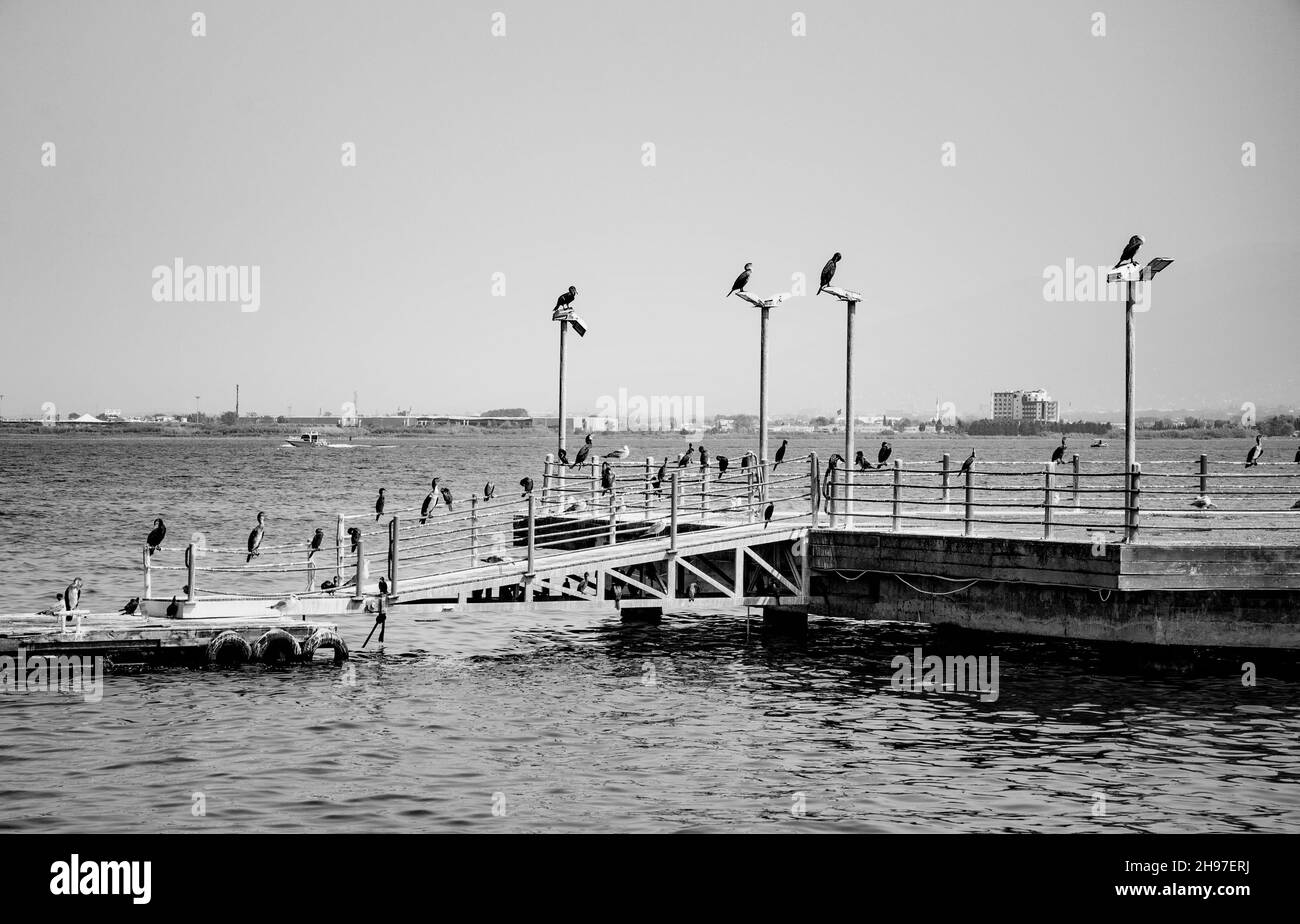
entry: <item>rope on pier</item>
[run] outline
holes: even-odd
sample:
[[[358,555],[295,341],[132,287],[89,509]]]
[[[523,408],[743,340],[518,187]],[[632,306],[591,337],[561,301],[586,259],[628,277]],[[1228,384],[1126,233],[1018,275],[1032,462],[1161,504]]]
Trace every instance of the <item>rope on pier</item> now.
[[[894,575],[902,584],[919,593],[931,596],[945,596],[959,593],[968,589],[980,581],[977,580],[971,580],[962,587],[947,591],[936,592],[924,590],[913,585],[900,575],[896,574]],[[941,577],[938,579],[951,581],[955,579]]]

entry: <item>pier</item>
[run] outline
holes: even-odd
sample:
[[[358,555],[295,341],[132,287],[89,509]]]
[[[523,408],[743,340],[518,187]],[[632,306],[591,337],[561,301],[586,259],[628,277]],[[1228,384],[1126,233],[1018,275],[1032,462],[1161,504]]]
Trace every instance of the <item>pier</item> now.
[[[1300,466],[1211,465],[1206,458],[1149,462],[1126,471],[1113,464],[978,461],[964,474],[950,459],[906,461],[861,470],[810,455],[776,463],[687,464],[653,459],[610,461],[614,487],[604,489],[598,463],[567,467],[547,457],[534,492],[486,501],[476,497],[450,510],[400,510],[377,525],[372,513],[338,515],[335,542],[307,561],[303,547],[266,548],[248,565],[244,550],[187,549],[180,564],[144,555],[146,590],[169,571],[184,573],[186,616],[264,612],[279,602],[306,616],[376,616],[382,608],[396,617],[487,607],[525,610],[537,602],[582,610],[617,611],[630,620],[701,607],[759,607],[772,623],[799,626],[808,613],[922,621],[993,631],[1152,644],[1300,648],[1300,509]],[[143,609],[155,616],[170,598],[149,592]],[[229,584],[244,589],[238,594],[216,590]],[[327,574],[336,588],[319,589]]]

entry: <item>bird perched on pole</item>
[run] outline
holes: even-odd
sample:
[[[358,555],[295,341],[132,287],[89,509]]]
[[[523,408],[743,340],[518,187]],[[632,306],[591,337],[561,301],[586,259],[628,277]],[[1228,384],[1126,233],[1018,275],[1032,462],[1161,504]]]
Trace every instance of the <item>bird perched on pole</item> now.
[[[746,263],[743,272],[736,278],[730,291],[728,297],[738,291],[743,291],[751,275],[752,263]]]
[[[677,464],[679,468],[684,467],[689,463],[694,452],[694,445],[692,441],[688,445],[687,449],[678,457]]]
[[[963,475],[971,471],[976,458],[976,453],[973,447],[971,453],[963,463],[959,473]]]
[[[1050,461],[1053,463],[1058,463],[1062,461],[1066,445],[1066,439],[1063,435],[1060,445],[1053,450]]]
[[[601,477],[602,495],[608,493],[612,493],[615,481],[615,475],[611,466],[607,463],[602,463]]]
[[[773,471],[783,462],[786,452],[788,444],[788,439],[783,439],[782,443],[776,452],[774,458]]]
[[[709,456],[705,447],[702,443],[698,450],[700,467],[707,468],[709,463]]]
[[[361,530],[357,527],[352,527],[347,530],[350,541],[350,552],[355,553],[358,549],[361,538]]]
[[[445,486],[440,489],[440,493],[443,501],[446,505],[449,511],[451,511],[453,506],[453,496],[451,490]]]
[[[764,511],[764,530],[769,526],[774,513],[774,503],[768,503]]]
[[[161,546],[166,534],[166,527],[161,517],[154,520],[154,527],[147,536],[147,543],[149,555],[152,555]]]
[[[1135,258],[1138,250],[1144,243],[1144,239],[1139,235],[1133,235],[1124,249],[1118,262],[1116,263],[1114,268],[1118,268],[1127,263],[1136,263]]]
[[[520,480],[519,484],[523,489],[522,497],[526,497],[532,493],[534,489],[534,483],[532,478],[526,476]]]
[[[425,524],[431,511],[437,504],[437,490],[439,479],[434,477],[431,482],[431,487],[422,504],[421,509],[421,517],[420,521],[421,525]]]
[[[878,459],[877,468],[883,468],[890,457],[892,453],[892,446],[888,441],[883,441],[878,452]]]
[[[593,443],[592,437],[589,432],[585,438],[584,444],[580,449],[573,463],[569,468],[575,468],[582,465],[587,459],[591,451]]]
[[[375,505],[376,516],[375,517],[376,522],[379,520],[383,513],[385,505],[385,489],[380,487],[378,496]]]
[[[821,272],[820,279],[819,294],[830,284],[836,272],[838,262],[842,259],[841,253],[836,252],[824,266]]]
[[[81,578],[77,577],[66,588],[63,596],[63,600],[66,611],[70,612],[76,609],[79,605],[83,583]]]
[[[576,287],[570,286],[567,291],[558,297],[554,310],[557,311],[570,307],[576,298],[577,292]]]
[[[1257,466],[1262,455],[1262,435],[1257,435],[1255,444],[1248,452],[1245,465],[1246,468]]]
[[[314,555],[321,547],[325,536],[323,528],[317,528],[310,542],[307,560],[310,561]]]
[[[485,501],[492,500],[495,494],[495,483],[488,481],[490,482],[485,483],[483,491]]]
[[[724,476],[729,466],[729,457],[722,455],[716,457],[718,465],[718,470],[719,478]]]
[[[569,461],[567,451],[565,448],[560,448],[557,453],[558,459],[561,464],[566,466],[569,465]]]

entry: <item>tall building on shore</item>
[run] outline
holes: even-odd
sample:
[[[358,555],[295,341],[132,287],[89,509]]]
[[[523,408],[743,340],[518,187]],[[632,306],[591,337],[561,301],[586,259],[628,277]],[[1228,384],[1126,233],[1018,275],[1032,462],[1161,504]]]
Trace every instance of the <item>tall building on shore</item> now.
[[[992,416],[994,420],[1028,420],[1053,423],[1059,422],[1059,402],[1055,401],[1043,388],[1030,390],[998,391],[992,392]]]

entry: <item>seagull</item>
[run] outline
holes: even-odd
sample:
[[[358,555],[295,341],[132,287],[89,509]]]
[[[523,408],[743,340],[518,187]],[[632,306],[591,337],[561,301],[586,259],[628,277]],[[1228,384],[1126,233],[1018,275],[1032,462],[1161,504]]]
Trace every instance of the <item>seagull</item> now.
[[[485,501],[491,500],[494,496],[495,492],[495,484],[489,481],[490,482],[485,483],[483,491]]]
[[[963,463],[959,472],[959,474],[966,474],[971,471],[976,458],[976,451],[972,448],[971,454]]]
[[[1136,263],[1135,259],[1138,249],[1144,244],[1144,239],[1139,235],[1134,235],[1130,239],[1123,251],[1121,256],[1114,268],[1117,268],[1126,263]]]
[[[687,592],[688,600],[693,603],[695,601],[698,591],[698,583],[693,581],[688,584]]]
[[[443,501],[450,512],[452,510],[453,502],[453,496],[451,490],[445,486],[440,489],[440,493]]]
[[[176,596],[173,597],[166,610],[166,614],[168,618],[176,618],[181,610]]]
[[[1191,506],[1201,509],[1215,509],[1216,505],[1207,497],[1202,495],[1197,497],[1191,502]]]
[[[151,556],[161,545],[166,535],[166,527],[161,517],[154,520],[154,529],[150,531],[147,537],[148,552]]]
[[[764,529],[766,529],[770,523],[774,513],[774,503],[768,503],[764,511]]]
[[[134,615],[140,603],[140,599],[138,597],[134,597],[129,600],[119,612],[125,615]]]
[[[830,284],[835,274],[838,263],[842,258],[840,253],[836,252],[827,262],[821,271],[820,280],[819,294]]]
[[[615,481],[615,475],[611,466],[607,463],[602,463],[601,479],[602,491],[602,495],[608,493],[612,494]]]
[[[433,478],[431,482],[431,489],[422,503],[421,510],[421,517],[420,521],[421,525],[425,524],[429,514],[433,508],[437,506],[437,489],[439,478]]]
[[[720,478],[724,475],[729,466],[729,458],[726,456],[720,455],[716,457],[718,463],[719,477]]]
[[[616,583],[613,589],[613,593],[616,611],[621,609],[621,603],[624,593],[624,589],[622,583]]]
[[[1053,463],[1058,463],[1062,461],[1066,445],[1066,437],[1062,436],[1061,442],[1060,446],[1056,447],[1052,453],[1050,461]]]
[[[1257,466],[1262,453],[1262,435],[1257,435],[1255,444],[1248,452],[1245,465],[1246,468]]]
[[[310,542],[309,551],[307,559],[309,562],[314,555],[321,547],[325,534],[323,528],[317,528]]]
[[[378,497],[375,503],[375,508],[376,514],[375,518],[376,522],[379,520],[383,513],[385,504],[385,489],[380,487]]]
[[[584,572],[583,576],[577,587],[577,592],[584,595],[587,593],[589,585],[589,572]]]
[[[738,276],[734,282],[731,290],[728,294],[728,297],[736,291],[744,291],[746,285],[750,277],[752,268],[752,263],[746,263],[743,272]]]
[[[587,501],[579,499],[574,503],[565,508],[564,512],[569,513],[573,513],[585,511],[587,508]]]
[[[36,615],[47,616],[58,616],[61,611],[60,607],[62,606],[64,599],[64,593],[56,593],[56,605],[41,611]]]
[[[885,463],[889,459],[892,452],[892,447],[890,443],[886,441],[882,443],[878,453],[878,463],[877,468],[883,468]]]
[[[570,286],[567,291],[559,296],[555,306],[555,310],[566,308],[571,305],[576,298],[577,292],[576,287]]]
[[[773,471],[783,462],[787,448],[788,443],[788,439],[783,439],[781,446],[777,450],[774,458]]]
[[[532,493],[534,488],[533,479],[526,476],[520,480],[519,484],[523,489],[522,497],[526,497]]]
[[[252,558],[259,554],[259,550],[264,537],[264,529],[266,516],[264,512],[257,513],[257,525],[249,534],[247,545],[248,552],[246,563],[251,562]]]
[[[605,453],[604,458],[609,459],[626,459],[630,454],[629,446],[625,445],[622,448],[606,454]]]

